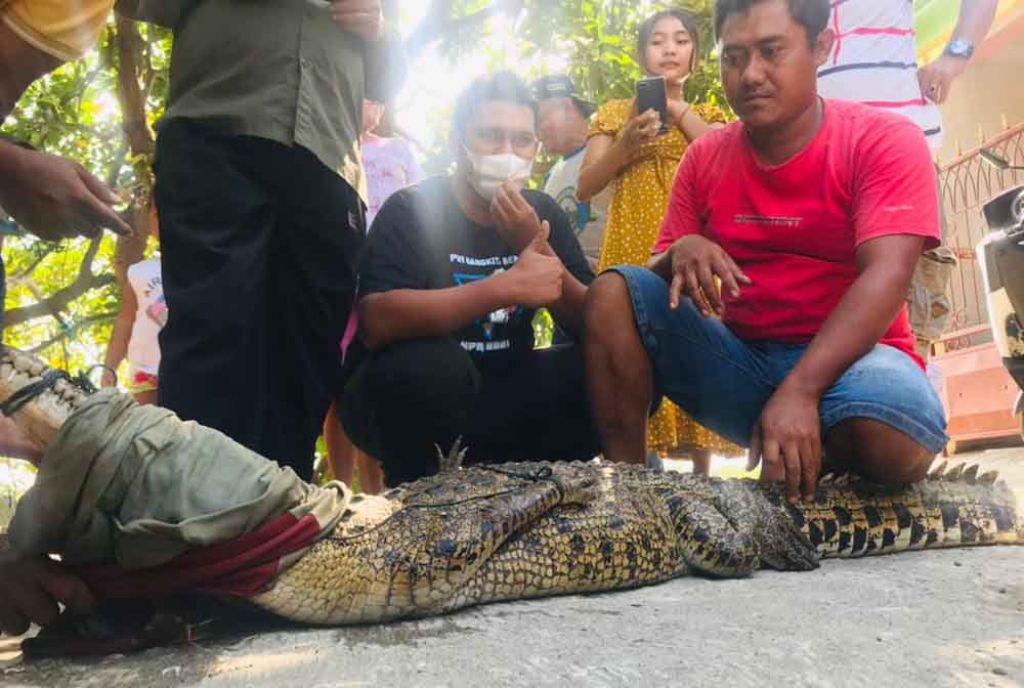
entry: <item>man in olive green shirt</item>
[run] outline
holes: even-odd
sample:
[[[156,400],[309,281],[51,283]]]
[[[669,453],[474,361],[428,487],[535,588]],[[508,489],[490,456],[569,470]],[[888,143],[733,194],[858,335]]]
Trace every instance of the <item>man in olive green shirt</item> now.
[[[364,238],[364,187],[358,149],[362,98],[384,100],[395,90],[401,60],[398,44],[385,32],[379,0],[184,0],[173,23],[175,38],[168,105],[157,139],[155,196],[161,223],[163,282],[170,317],[161,333],[160,404],[189,419],[220,430],[232,438],[308,478],[311,473],[314,442],[341,373],[339,348],[355,290],[354,260]]]

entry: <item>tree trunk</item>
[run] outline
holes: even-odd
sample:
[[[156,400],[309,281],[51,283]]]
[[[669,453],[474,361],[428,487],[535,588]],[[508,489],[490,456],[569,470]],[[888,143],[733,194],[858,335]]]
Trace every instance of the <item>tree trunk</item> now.
[[[117,69],[117,93],[122,115],[122,126],[131,156],[136,184],[131,190],[131,216],[129,221],[136,234],[131,237],[118,237],[115,251],[114,266],[116,279],[120,289],[128,288],[126,275],[128,266],[142,260],[149,233],[149,217],[152,182],[151,164],[155,145],[154,135],[148,123],[146,109],[148,90],[142,85],[149,82],[143,78],[144,70],[152,69],[149,64],[144,64],[143,41],[135,22],[118,14],[116,18],[116,34],[113,42],[116,47]]]

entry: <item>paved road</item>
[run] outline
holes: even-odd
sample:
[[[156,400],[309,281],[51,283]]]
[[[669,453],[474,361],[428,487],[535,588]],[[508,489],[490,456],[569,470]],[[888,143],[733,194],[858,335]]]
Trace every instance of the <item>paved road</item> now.
[[[4,686],[238,686],[314,688],[320,686],[655,686],[659,685],[800,686],[1024,686],[1024,547],[916,553],[825,564],[815,572],[800,574],[763,572],[740,582],[685,579],[631,592],[494,605],[434,619],[374,627],[319,630],[241,628],[235,637],[194,647],[153,650],[139,655],[86,662],[48,661],[28,665],[13,663],[0,676]],[[991,451],[971,456],[1024,487],[1024,448]]]

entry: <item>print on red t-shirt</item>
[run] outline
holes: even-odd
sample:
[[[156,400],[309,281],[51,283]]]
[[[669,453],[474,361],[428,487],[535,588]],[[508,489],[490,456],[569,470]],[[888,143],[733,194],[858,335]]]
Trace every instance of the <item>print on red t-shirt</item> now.
[[[823,123],[812,142],[782,165],[768,166],[758,160],[739,121],[705,135],[690,147],[678,171],[663,224],[653,252],[662,253],[683,235],[698,233],[720,244],[754,282],[736,299],[726,298],[725,323],[742,339],[801,343],[813,338],[857,276],[855,253],[861,243],[881,236],[907,234],[926,237],[926,248],[937,246],[940,235],[936,178],[928,147],[920,129],[904,117],[851,102],[825,101]],[[881,340],[916,358],[905,306]]]

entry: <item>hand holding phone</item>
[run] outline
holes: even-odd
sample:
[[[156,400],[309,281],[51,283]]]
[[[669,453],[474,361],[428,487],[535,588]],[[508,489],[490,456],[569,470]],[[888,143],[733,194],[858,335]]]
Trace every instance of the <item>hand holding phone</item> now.
[[[666,134],[669,130],[668,126],[667,97],[666,82],[663,76],[640,79],[636,83],[636,96],[637,112],[640,116],[649,110],[657,111],[661,124],[658,135]]]

